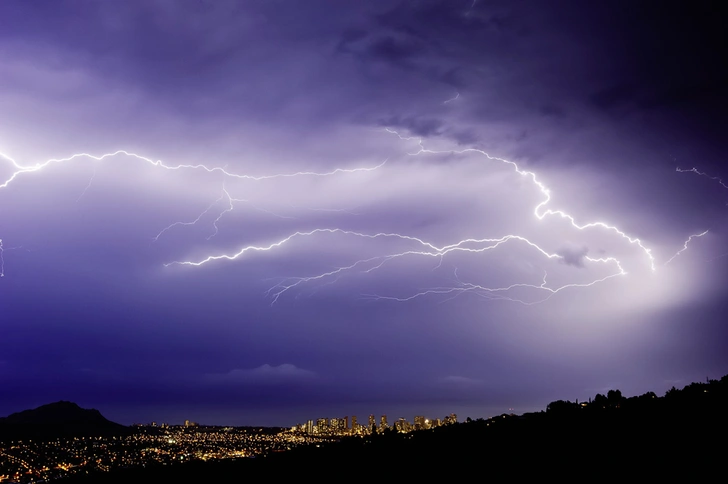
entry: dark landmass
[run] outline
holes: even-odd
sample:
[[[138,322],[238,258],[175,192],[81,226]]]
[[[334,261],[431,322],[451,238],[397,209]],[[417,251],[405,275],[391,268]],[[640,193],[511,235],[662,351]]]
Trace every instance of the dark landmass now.
[[[193,462],[178,465],[119,470],[108,474],[89,474],[59,481],[65,484],[75,483],[180,482],[241,482],[253,476],[264,475],[268,478],[316,476],[318,481],[405,478],[463,478],[480,480],[494,477],[503,479],[559,477],[590,481],[612,479],[627,480],[708,476],[721,476],[727,448],[726,438],[728,427],[728,375],[719,380],[691,384],[680,390],[673,388],[660,398],[652,392],[625,399],[618,390],[582,403],[561,400],[550,403],[545,411],[521,415],[504,415],[404,434],[388,431],[365,438],[345,438],[341,442],[301,447],[287,452],[273,453],[253,459],[217,462]]]
[[[130,428],[110,421],[101,415],[100,411],[93,409],[83,409],[73,402],[60,401],[29,410],[22,411],[0,419],[0,442],[37,439],[48,439],[89,436],[103,436],[126,435],[130,433]]]

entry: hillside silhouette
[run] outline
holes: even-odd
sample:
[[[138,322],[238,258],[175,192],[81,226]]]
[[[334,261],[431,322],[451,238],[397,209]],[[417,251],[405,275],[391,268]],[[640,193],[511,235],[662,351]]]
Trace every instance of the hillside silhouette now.
[[[15,413],[0,419],[0,441],[35,439],[50,439],[64,437],[100,436],[123,435],[129,433],[129,428],[110,421],[101,415],[100,411],[93,409],[84,409],[74,403],[66,401],[59,401],[36,408]]]
[[[673,388],[661,397],[651,392],[629,398],[624,398],[617,389],[580,403],[563,400],[551,402],[544,411],[520,415],[504,415],[405,434],[390,431],[364,438],[345,438],[341,442],[301,447],[287,452],[236,461],[182,464],[178,466],[127,470],[62,480],[68,483],[114,483],[131,482],[135,479],[145,482],[241,482],[251,476],[264,475],[271,478],[304,476],[313,473],[322,481],[388,478],[406,479],[423,478],[464,479],[570,478],[591,481],[618,480],[633,481],[644,479],[709,476],[722,471],[726,448],[725,437],[728,426],[728,375],[719,380],[691,384],[680,390]]]

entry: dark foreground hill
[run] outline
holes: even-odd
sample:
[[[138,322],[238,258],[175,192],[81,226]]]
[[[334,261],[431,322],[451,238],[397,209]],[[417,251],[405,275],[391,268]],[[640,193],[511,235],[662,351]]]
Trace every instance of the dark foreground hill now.
[[[83,409],[73,402],[61,401],[55,403],[44,405],[35,409],[22,411],[0,419],[0,441],[35,439],[49,439],[63,437],[100,436],[121,435],[128,433],[128,428],[108,420],[96,409]]]
[[[682,390],[671,389],[663,398],[651,393],[624,399],[617,390],[583,403],[564,401],[551,402],[546,411],[519,416],[507,415],[405,434],[387,432],[364,439],[350,438],[338,443],[304,447],[255,459],[212,463],[193,462],[178,466],[119,471],[111,474],[81,477],[60,481],[64,483],[191,482],[234,483],[248,481],[251,477],[280,478],[312,478],[320,482],[361,481],[433,479],[455,482],[467,481],[566,478],[590,482],[600,482],[609,480],[653,482],[658,479],[698,479],[723,475],[728,432],[728,376],[718,381],[691,384]]]

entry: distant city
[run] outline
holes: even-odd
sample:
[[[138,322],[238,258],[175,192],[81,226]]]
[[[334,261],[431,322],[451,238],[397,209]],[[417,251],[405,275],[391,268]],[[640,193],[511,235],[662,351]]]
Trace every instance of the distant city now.
[[[353,435],[367,435],[388,430],[393,430],[404,433],[417,430],[425,430],[458,422],[456,414],[452,413],[443,419],[429,419],[423,416],[414,416],[414,422],[409,422],[402,416],[390,425],[387,415],[381,415],[378,421],[375,415],[369,415],[366,425],[359,424],[357,416],[338,418],[320,418],[315,421],[309,420],[305,423],[294,426],[290,431],[308,435],[332,435],[336,436]]]
[[[205,461],[256,457],[273,452],[283,452],[301,445],[334,442],[346,437],[362,437],[385,432],[407,433],[457,423],[457,417],[454,413],[442,418],[431,419],[416,415],[412,423],[401,417],[390,424],[387,415],[369,415],[366,424],[360,424],[356,416],[347,417],[319,418],[289,428],[205,426],[187,419],[181,426],[162,423],[135,424],[129,427],[129,436],[86,437],[22,440],[0,443],[0,483],[38,483],[91,471],[109,471],[113,469],[157,465],[170,465],[196,460]]]

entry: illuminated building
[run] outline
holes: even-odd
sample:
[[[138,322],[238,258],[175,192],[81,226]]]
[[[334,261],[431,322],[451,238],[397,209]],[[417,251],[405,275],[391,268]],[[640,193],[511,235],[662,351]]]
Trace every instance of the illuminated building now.
[[[427,428],[426,424],[426,420],[424,416],[415,416],[414,419],[414,426],[415,430],[423,430]]]
[[[382,415],[380,421],[380,427],[382,427],[384,429],[388,428],[387,416],[386,415]]]
[[[457,423],[457,418],[456,414],[452,413],[450,415],[445,417],[444,423],[445,425]]]
[[[328,428],[328,420],[325,418],[318,418],[316,422],[316,427],[318,428],[318,432],[320,433],[325,432]]]
[[[357,417],[352,415],[351,426],[352,433],[356,433],[358,430]]]
[[[369,416],[369,421],[368,421],[370,429],[374,424],[375,426],[376,421],[375,417],[373,414]]]

